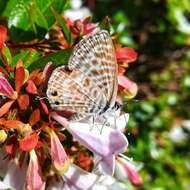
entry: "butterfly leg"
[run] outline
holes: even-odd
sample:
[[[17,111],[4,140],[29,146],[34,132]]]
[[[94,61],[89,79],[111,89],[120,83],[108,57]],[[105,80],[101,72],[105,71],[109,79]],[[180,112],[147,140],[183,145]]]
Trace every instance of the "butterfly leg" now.
[[[92,123],[90,123],[90,131],[92,131],[96,124],[95,124],[97,116],[98,115],[94,114],[92,116]]]

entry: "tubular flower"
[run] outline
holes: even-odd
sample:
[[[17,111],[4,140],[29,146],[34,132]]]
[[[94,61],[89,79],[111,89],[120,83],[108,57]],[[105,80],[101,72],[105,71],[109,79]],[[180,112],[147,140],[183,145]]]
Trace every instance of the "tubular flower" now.
[[[119,89],[120,93],[127,97],[129,99],[134,98],[132,97],[136,96],[138,89],[138,87],[136,83],[128,79],[127,77],[123,76],[118,76],[118,81]]]
[[[133,185],[137,186],[141,186],[143,183],[142,179],[138,173],[136,168],[135,167],[131,162],[126,159],[122,158],[123,157],[118,156],[116,160],[117,160],[116,162],[116,166],[115,175],[118,180],[125,182],[127,179],[128,178],[131,182]]]
[[[67,129],[73,136],[78,142],[86,147],[95,154],[99,156],[100,158],[101,163],[104,168],[105,173],[112,174],[114,170],[115,164],[114,166],[115,155],[116,155],[123,152],[127,149],[128,143],[127,138],[119,130],[113,129],[117,127],[105,127],[100,133],[99,129],[103,126],[100,122],[99,126],[95,127],[91,130],[90,131],[91,126],[87,123],[77,122],[69,122],[63,117],[55,113],[51,116]]]
[[[26,189],[29,190],[44,190],[45,188],[45,183],[42,178],[42,174],[40,165],[36,154],[34,150],[31,150],[30,153],[30,159],[28,168],[27,172],[26,181]]]
[[[69,164],[69,160],[65,151],[59,139],[54,131],[50,128],[46,127],[45,130],[49,134],[51,141],[51,156],[54,168],[56,172],[56,173],[60,175],[68,170]]]

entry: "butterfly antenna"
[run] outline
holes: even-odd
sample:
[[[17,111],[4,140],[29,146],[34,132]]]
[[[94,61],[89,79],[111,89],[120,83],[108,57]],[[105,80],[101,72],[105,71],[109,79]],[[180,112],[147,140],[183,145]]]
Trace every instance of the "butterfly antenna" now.
[[[49,100],[48,98],[44,96],[45,97],[36,96],[35,99],[38,100],[46,99]]]
[[[107,119],[105,117],[105,120],[100,130],[100,134],[102,134],[103,129],[106,123],[107,123]]]

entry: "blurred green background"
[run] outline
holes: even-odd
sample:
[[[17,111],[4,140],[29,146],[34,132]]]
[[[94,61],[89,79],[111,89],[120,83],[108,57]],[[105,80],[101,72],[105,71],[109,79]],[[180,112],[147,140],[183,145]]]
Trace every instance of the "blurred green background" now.
[[[140,189],[153,190],[183,190],[190,189],[190,148],[189,144],[190,136],[190,51],[189,47],[190,43],[190,0],[125,0],[121,1],[115,0],[100,0],[92,1],[90,0],[84,3],[91,9],[94,21],[98,21],[104,16],[109,15],[111,19],[114,30],[119,33],[119,39],[122,44],[135,48],[139,55],[138,60],[134,63],[132,63],[126,73],[127,76],[138,84],[139,92],[134,101],[129,102],[125,107],[125,110],[130,113],[130,118],[128,126],[129,152],[129,156],[135,160],[143,163],[143,167],[140,172],[144,181],[144,186]]]
[[[143,166],[140,172],[145,184],[139,189],[146,190],[185,190],[190,189],[190,148],[189,144],[190,136],[190,35],[190,0],[83,0],[80,5],[88,8],[92,14],[92,20],[95,22],[101,21],[107,15],[111,18],[112,30],[118,33],[120,43],[126,46],[133,47],[139,54],[138,60],[130,65],[126,72],[126,76],[137,83],[139,88],[138,95],[124,106],[125,111],[130,113],[127,135],[130,144],[128,156],[139,162]],[[71,3],[64,3],[68,0],[0,0],[0,12],[1,16],[0,23],[5,23],[5,18],[8,18],[8,22],[10,41],[24,41],[36,38],[42,39],[55,21],[56,13],[53,14],[50,5],[59,13],[66,9],[71,8]],[[25,59],[30,55],[30,64],[40,57],[39,52],[35,51],[30,52],[26,51],[14,57],[12,63],[15,64],[19,57]],[[61,22],[62,29],[64,30],[65,23]],[[63,59],[60,54],[58,63]],[[135,189],[132,185],[130,189]]]

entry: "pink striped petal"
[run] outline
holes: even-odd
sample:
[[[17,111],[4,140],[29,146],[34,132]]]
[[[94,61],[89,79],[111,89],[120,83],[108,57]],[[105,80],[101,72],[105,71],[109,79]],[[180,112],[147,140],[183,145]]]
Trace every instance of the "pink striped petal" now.
[[[14,91],[12,87],[9,83],[5,77],[1,76],[0,77],[0,95],[2,95],[8,97],[12,99],[16,99],[16,97]]]

